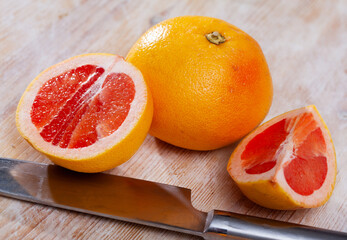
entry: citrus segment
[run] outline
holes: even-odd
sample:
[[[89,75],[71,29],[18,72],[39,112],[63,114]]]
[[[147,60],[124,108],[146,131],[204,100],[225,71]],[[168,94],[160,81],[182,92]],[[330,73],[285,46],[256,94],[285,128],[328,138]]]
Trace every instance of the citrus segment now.
[[[56,140],[55,136],[62,136],[65,129],[70,122],[73,118],[76,110],[91,99],[95,93],[97,89],[96,87],[88,93],[87,92],[99,78],[104,71],[104,68],[97,68],[95,74],[92,74],[90,78],[86,83],[81,85],[75,92],[71,92],[71,98],[68,98],[66,102],[51,119],[48,119],[49,123],[43,127],[40,133],[44,140],[48,142],[54,140],[53,143],[54,145],[58,144],[60,139]],[[44,92],[44,89],[40,89],[39,93],[39,97],[42,99],[44,95],[48,96],[54,94],[52,91],[48,92]],[[32,111],[32,115],[37,115],[37,109],[33,105]],[[68,83],[62,82],[61,85],[65,85]],[[55,105],[50,107],[55,108]],[[34,104],[36,101],[35,97]],[[70,77],[74,77],[73,75]]]
[[[333,190],[336,176],[336,162],[334,149],[328,129],[314,106],[307,106],[309,107],[299,109],[286,113],[271,120],[257,128],[244,139],[235,150],[230,159],[227,168],[231,176],[239,186],[246,196],[261,205],[266,207],[278,209],[294,209],[304,207],[316,207],[321,205],[327,201]]]
[[[93,143],[98,139],[111,135],[116,130],[117,130],[124,121],[128,114],[135,95],[135,87],[131,78],[127,75],[123,73],[112,73],[107,76],[103,85],[101,92],[95,96],[95,97],[89,105],[83,117],[80,121],[80,123],[76,128],[71,140],[70,146],[73,148],[85,147]]]
[[[288,165],[284,167],[284,172],[285,178],[290,187],[297,193],[301,195],[307,196],[312,194],[316,190],[320,188],[323,184],[326,177],[327,171],[327,164],[326,157],[320,156],[318,157],[313,157],[309,159],[302,158],[300,157],[296,157],[290,161]]]
[[[88,146],[96,142],[98,138],[102,138],[111,134],[122,124],[130,109],[130,104],[134,98],[135,92],[133,81],[129,76],[123,73],[109,73],[102,82],[101,76],[105,71],[103,68],[86,65],[70,71],[59,76],[51,79],[40,89],[38,94],[35,98],[31,113],[32,121],[40,132],[40,134],[45,141],[50,142],[54,145],[58,145],[63,148],[79,148]],[[60,94],[53,96],[52,85],[60,89],[67,85],[70,78],[79,79],[81,75],[87,76],[85,81],[74,85],[75,92],[70,88],[68,94],[64,94],[65,104],[60,104],[60,108],[52,104],[46,105],[44,111],[48,113],[47,115],[39,114],[43,110],[42,106],[49,97],[50,102],[59,101]],[[64,79],[56,83],[57,78]],[[41,116],[45,116],[43,122]],[[78,84],[80,88],[75,88]],[[46,125],[42,126],[44,121]],[[67,75],[69,77],[61,77]]]
[[[88,54],[69,59],[46,70],[34,80],[23,95],[17,109],[17,126],[21,134],[37,149],[45,154],[58,164],[76,171],[89,172],[95,172],[109,169],[122,163],[132,156],[143,140],[149,128],[152,116],[152,101],[141,73],[137,69],[118,56],[107,54]]]
[[[56,76],[48,80],[40,89],[35,99],[32,107],[31,118],[33,123],[39,128],[40,128],[48,123],[52,117],[56,115],[61,107],[65,104],[83,83],[95,72],[97,66],[85,65],[68,71],[58,76]],[[103,68],[99,70],[104,71]]]
[[[257,174],[262,173],[268,171],[274,167],[276,163],[276,159],[274,157],[280,145],[286,138],[288,134],[285,130],[285,120],[283,120],[271,126],[261,133],[253,138],[247,145],[245,150],[241,156],[243,166],[246,167],[246,172],[249,174]]]

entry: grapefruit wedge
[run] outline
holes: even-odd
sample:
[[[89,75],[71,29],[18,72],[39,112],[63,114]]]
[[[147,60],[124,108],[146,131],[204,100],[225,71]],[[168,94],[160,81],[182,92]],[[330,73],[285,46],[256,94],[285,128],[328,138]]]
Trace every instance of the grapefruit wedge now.
[[[251,200],[264,207],[275,209],[288,210],[292,209],[317,207],[323,205],[330,197],[334,188],[336,173],[336,160],[334,146],[328,129],[314,105],[312,105],[285,113],[270,120],[257,128],[241,141],[233,153],[229,161],[227,168],[228,172],[244,194]]]
[[[45,70],[33,80],[24,93],[18,105],[16,115],[16,124],[21,135],[35,148],[46,155],[55,163],[69,169],[81,172],[98,172],[110,169],[121,164],[129,159],[136,151],[143,142],[151,124],[153,109],[151,97],[140,71],[121,57],[116,55],[106,54],[85,54],[68,59]]]

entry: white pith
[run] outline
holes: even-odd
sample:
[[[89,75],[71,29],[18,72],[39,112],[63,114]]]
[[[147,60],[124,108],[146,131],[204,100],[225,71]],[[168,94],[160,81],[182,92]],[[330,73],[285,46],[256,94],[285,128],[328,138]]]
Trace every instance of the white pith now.
[[[299,204],[314,205],[318,202],[326,199],[328,194],[332,191],[335,179],[335,171],[336,167],[335,154],[330,135],[313,107],[309,106],[308,107],[295,110],[285,115],[281,115],[261,126],[245,138],[238,147],[233,155],[233,158],[228,168],[233,178],[240,183],[248,183],[262,181],[262,180],[269,181],[276,183],[292,198]],[[285,118],[289,119],[305,112],[310,112],[313,116],[322,132],[326,145],[326,151],[325,156],[327,160],[327,167],[328,171],[324,182],[322,186],[310,195],[304,196],[297,193],[289,186],[285,178],[283,169],[284,165],[291,161],[294,156],[292,151],[293,147],[292,135],[289,133],[285,141],[280,146],[275,155],[276,160],[277,159],[275,167],[268,171],[260,174],[248,174],[242,166],[241,156],[246,146],[252,138],[262,132],[270,126],[280,121]],[[291,129],[295,125],[295,121],[291,121],[291,126],[285,126]]]
[[[36,148],[48,154],[67,159],[73,159],[78,160],[92,157],[97,155],[112,147],[122,140],[132,130],[143,113],[147,103],[147,88],[143,78],[141,72],[122,58],[116,55],[102,54],[91,54],[70,59],[44,71],[32,84],[27,90],[23,96],[21,101],[22,103],[18,112],[17,118],[18,126],[24,137]],[[35,125],[31,122],[31,118],[30,114],[33,102],[37,94],[43,83],[54,77],[64,73],[70,70],[86,64],[96,65],[105,69],[105,71],[100,78],[102,82],[109,73],[124,73],[130,76],[134,83],[135,87],[135,96],[127,116],[121,126],[109,136],[98,139],[94,144],[86,147],[73,149],[67,148],[61,148],[45,141],[41,136]]]

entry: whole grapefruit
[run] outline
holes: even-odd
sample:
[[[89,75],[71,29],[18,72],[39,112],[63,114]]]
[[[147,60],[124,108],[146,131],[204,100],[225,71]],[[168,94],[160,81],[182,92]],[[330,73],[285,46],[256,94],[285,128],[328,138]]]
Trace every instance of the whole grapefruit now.
[[[136,66],[142,73],[152,93],[154,106],[154,114],[150,134],[168,143],[184,148],[195,150],[210,150],[219,148],[229,144],[243,137],[258,125],[265,117],[271,105],[273,92],[272,82],[268,66],[260,46],[252,37],[236,27],[220,19],[198,16],[181,16],[164,21],[154,26],[141,36],[128,53],[126,60]]]

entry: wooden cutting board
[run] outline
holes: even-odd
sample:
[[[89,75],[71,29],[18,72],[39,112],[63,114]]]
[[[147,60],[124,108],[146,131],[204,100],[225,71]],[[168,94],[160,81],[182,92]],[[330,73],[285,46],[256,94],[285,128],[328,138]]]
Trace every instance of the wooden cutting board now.
[[[151,26],[165,19],[181,15],[206,15],[223,19],[239,27],[255,38],[261,46],[267,59],[273,79],[274,89],[273,104],[266,120],[292,109],[312,104],[316,105],[330,129],[335,144],[338,164],[338,172],[335,191],[328,203],[317,209],[291,211],[278,211],[262,208],[245,198],[227,174],[226,165],[234,146],[230,146],[214,151],[202,152],[180,149],[148,136],[139,150],[131,160],[110,172],[116,174],[185,187],[192,189],[193,206],[201,210],[218,209],[347,232],[347,136],[347,1],[162,1],[158,0],[100,1],[84,0],[78,1],[18,1],[2,0],[0,7],[0,156],[49,163],[48,159],[34,150],[19,135],[15,126],[15,109],[21,95],[26,87],[37,74],[49,66],[75,55],[91,52],[101,52],[114,53],[125,56],[132,45],[141,34]],[[191,236],[43,206],[6,198],[0,196],[0,239],[185,239],[197,239]]]

